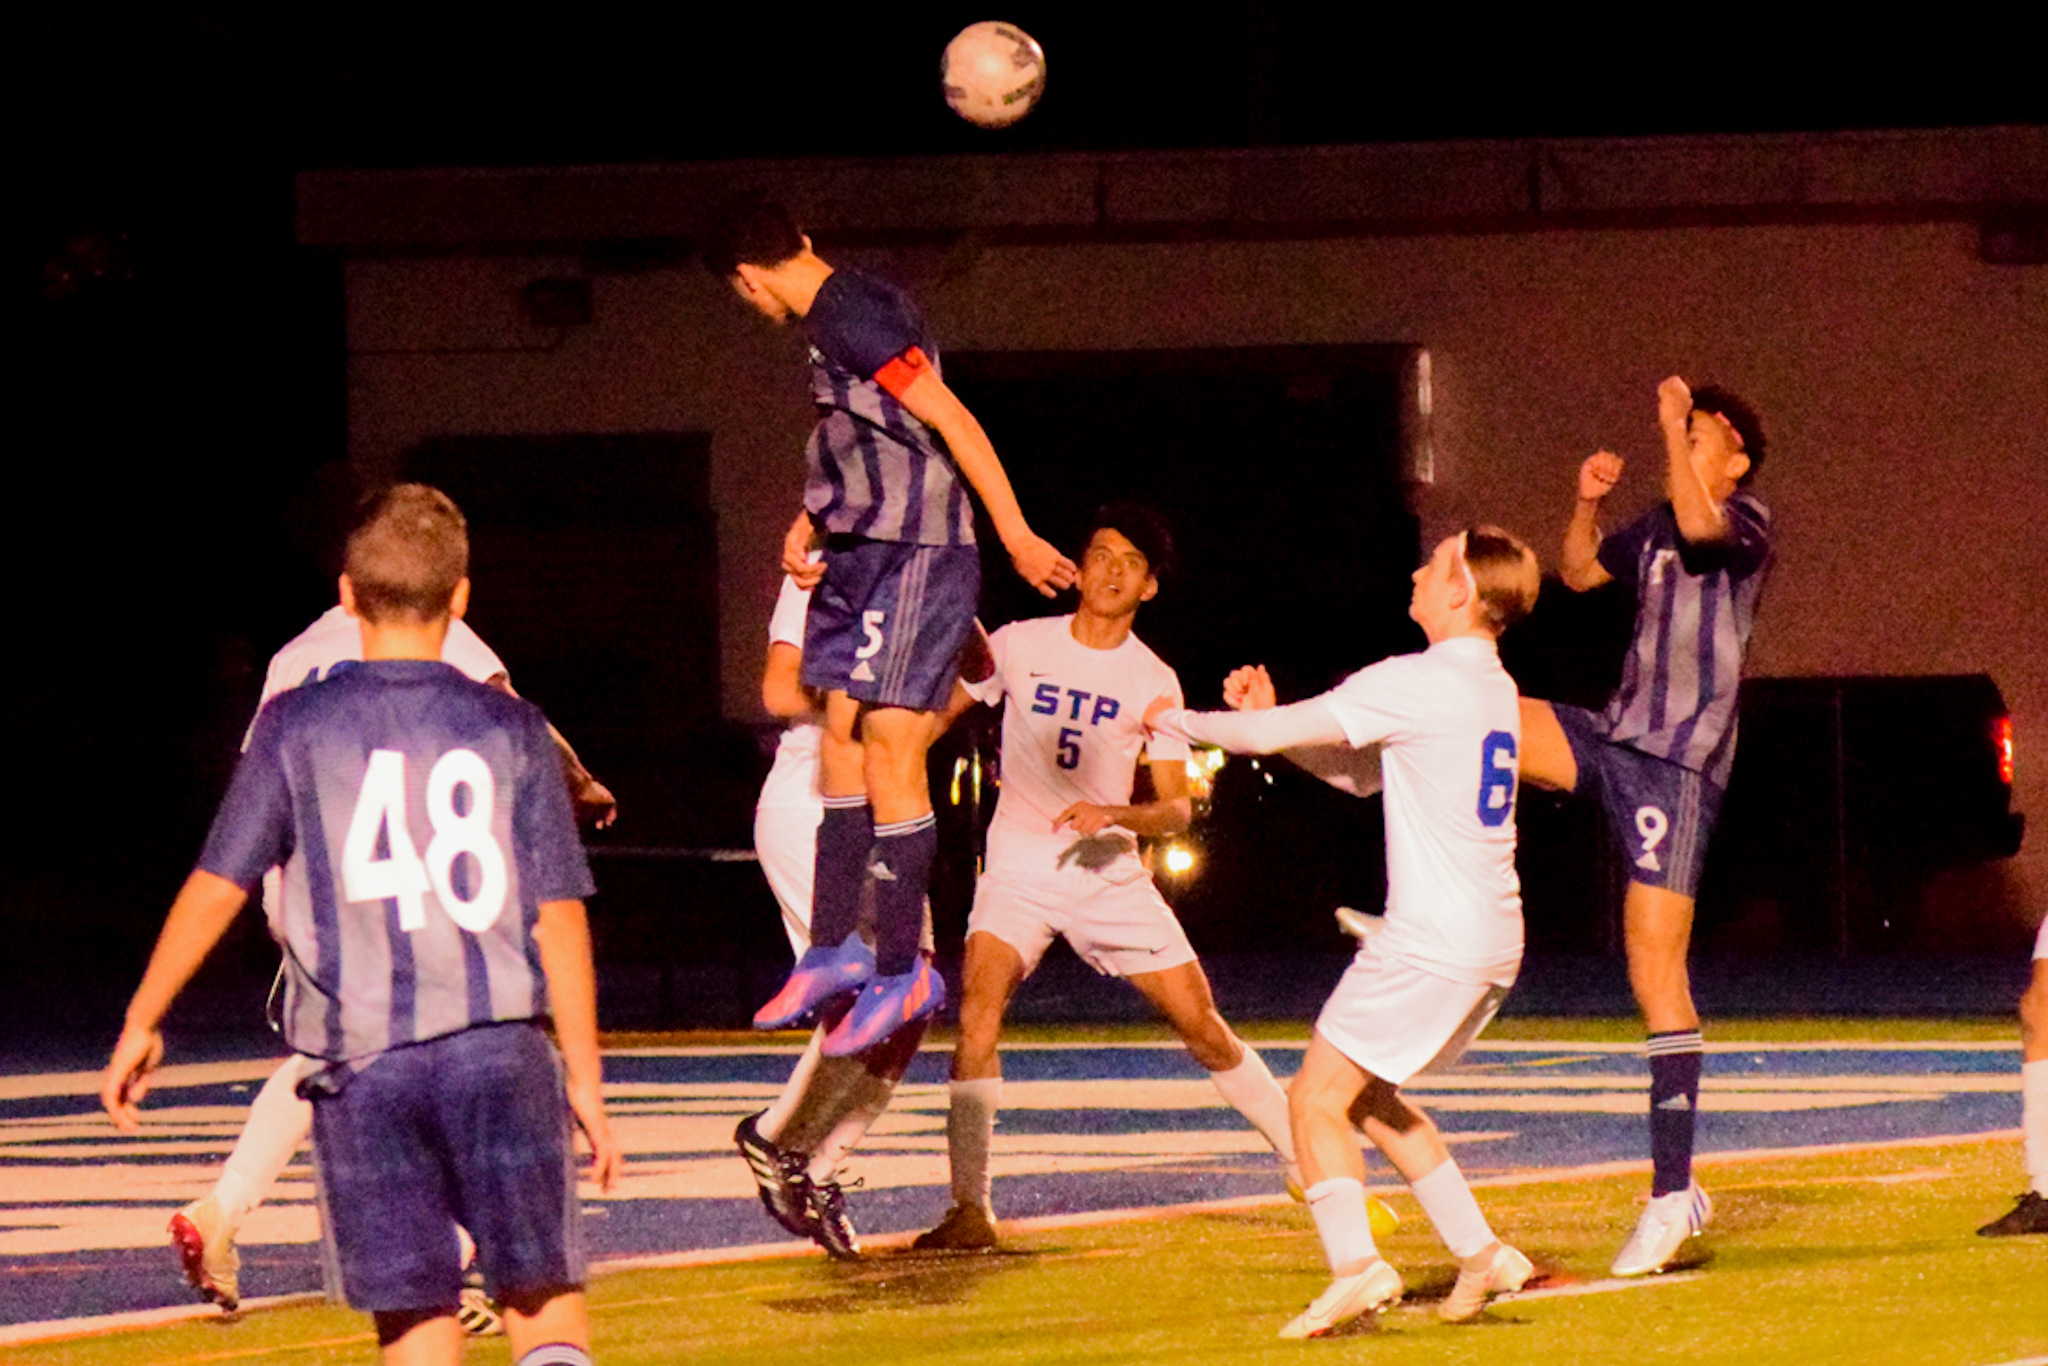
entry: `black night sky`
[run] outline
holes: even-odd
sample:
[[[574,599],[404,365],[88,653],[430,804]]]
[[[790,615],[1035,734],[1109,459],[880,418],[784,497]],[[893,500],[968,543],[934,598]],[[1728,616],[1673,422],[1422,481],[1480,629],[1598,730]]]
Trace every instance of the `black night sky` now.
[[[9,974],[37,975],[84,961],[125,981],[142,960],[147,933],[109,935],[97,907],[119,902],[153,926],[195,846],[207,812],[189,789],[223,778],[248,705],[239,687],[328,590],[314,534],[345,454],[340,262],[293,244],[293,174],[307,168],[611,163],[800,156],[868,156],[2031,123],[2048,116],[2038,71],[2018,72],[2025,45],[1980,12],[1947,35],[1789,34],[1783,22],[1701,11],[1571,19],[1414,7],[1227,3],[1215,9],[1024,4],[985,10],[950,7],[666,6],[527,0],[487,7],[217,3],[45,7],[13,24],[16,188],[6,296],[28,364],[16,373],[10,490],[16,528],[4,551],[16,644],[5,687],[8,759],[29,814],[15,823],[0,917]],[[958,27],[991,16],[1021,24],[1049,54],[1045,104],[1016,129],[985,133],[954,119],[937,94],[937,55]]]

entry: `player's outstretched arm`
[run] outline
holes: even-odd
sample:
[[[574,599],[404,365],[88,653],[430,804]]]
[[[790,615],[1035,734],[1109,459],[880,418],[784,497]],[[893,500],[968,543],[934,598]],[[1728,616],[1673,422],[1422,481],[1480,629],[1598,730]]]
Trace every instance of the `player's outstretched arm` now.
[[[801,683],[802,649],[785,641],[773,641],[768,647],[762,678],[762,699],[764,708],[770,716],[783,720],[818,717],[822,711],[818,698]]]
[[[1668,482],[1675,520],[1680,534],[1688,543],[1698,544],[1728,541],[1732,530],[1723,504],[1713,496],[1692,458],[1691,391],[1681,377],[1671,375],[1658,388],[1659,422],[1665,443],[1670,476]],[[1726,425],[1726,419],[1715,413],[1704,420]]]
[[[595,1000],[595,977],[586,907],[580,899],[542,902],[535,931],[558,1044],[565,1064],[567,1099],[592,1148],[591,1178],[607,1191],[613,1186],[623,1161],[611,1133],[602,1096],[602,1080]]]
[[[1073,585],[1077,577],[1076,565],[1049,542],[1035,534],[1027,524],[1001,461],[977,419],[932,370],[925,370],[895,395],[907,411],[941,435],[959,468],[987,510],[999,536],[1021,577],[1048,598]]]
[[[1195,742],[1214,745],[1238,754],[1270,754],[1297,747],[1349,743],[1348,735],[1334,713],[1321,696],[1279,707],[1231,712],[1192,712],[1155,702],[1145,715],[1147,728]]]
[[[1352,796],[1368,797],[1382,790],[1381,747],[1377,744],[1355,749],[1348,742],[1329,745],[1293,746],[1280,751],[1281,755],[1314,777]],[[1241,711],[1266,710],[1277,706],[1277,693],[1265,665],[1240,667],[1225,678],[1223,693],[1227,707]]]
[[[128,1008],[122,1032],[102,1078],[101,1101],[118,1128],[132,1133],[139,1125],[139,1104],[148,1091],[148,1077],[162,1059],[163,1043],[157,1027],[175,999],[225,933],[247,898],[247,892],[233,883],[205,870],[194,870],[174,901],[142,980]]]
[[[1600,450],[1583,462],[1578,475],[1577,498],[1565,534],[1560,557],[1560,575],[1565,585],[1575,591],[1586,591],[1611,581],[1612,576],[1599,562],[1598,553],[1603,538],[1598,519],[1601,504],[1618,482],[1624,469],[1624,462],[1611,451]]]

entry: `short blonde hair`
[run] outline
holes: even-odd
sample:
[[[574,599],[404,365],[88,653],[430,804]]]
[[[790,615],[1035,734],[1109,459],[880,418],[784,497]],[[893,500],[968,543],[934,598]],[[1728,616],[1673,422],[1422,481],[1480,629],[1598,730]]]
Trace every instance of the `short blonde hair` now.
[[[1498,526],[1487,524],[1468,527],[1463,536],[1463,554],[1477,591],[1480,616],[1496,637],[1532,612],[1541,587],[1541,570],[1536,554],[1524,541]]]
[[[376,624],[401,614],[422,622],[447,615],[456,586],[467,576],[469,551],[465,517],[446,493],[421,483],[397,484],[370,498],[346,544],[343,569],[350,581],[358,615]]]

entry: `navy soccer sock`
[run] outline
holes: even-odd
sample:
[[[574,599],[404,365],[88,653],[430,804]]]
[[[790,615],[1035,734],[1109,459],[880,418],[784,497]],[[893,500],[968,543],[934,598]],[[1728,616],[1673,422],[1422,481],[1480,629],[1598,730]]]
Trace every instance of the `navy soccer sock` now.
[[[921,940],[925,900],[937,841],[935,817],[929,811],[918,819],[875,827],[874,851],[877,975],[894,976],[909,972],[915,963]]]
[[[1652,1197],[1686,1189],[1690,1183],[1695,1131],[1695,1122],[1702,1063],[1702,1038],[1698,1029],[1650,1034],[1647,1043],[1651,1076],[1650,1113],[1651,1154],[1654,1170]]]
[[[861,889],[866,876],[867,857],[874,841],[873,817],[865,796],[826,796],[816,841],[813,899],[810,929],[813,946],[832,947],[842,943],[856,930]]]

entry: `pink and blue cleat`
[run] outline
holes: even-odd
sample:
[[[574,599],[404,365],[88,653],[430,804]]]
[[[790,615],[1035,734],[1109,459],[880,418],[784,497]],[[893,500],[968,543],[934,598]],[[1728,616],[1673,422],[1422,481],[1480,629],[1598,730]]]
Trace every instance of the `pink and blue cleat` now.
[[[824,947],[813,945],[800,957],[782,989],[754,1015],[753,1025],[756,1029],[781,1031],[807,1022],[833,1000],[860,990],[874,976],[874,952],[858,936],[851,936],[839,945]]]
[[[821,1051],[830,1058],[858,1054],[882,1042],[906,1025],[929,1016],[945,1004],[944,978],[920,955],[911,971],[895,976],[876,976],[866,984],[845,1016],[828,1032]]]

